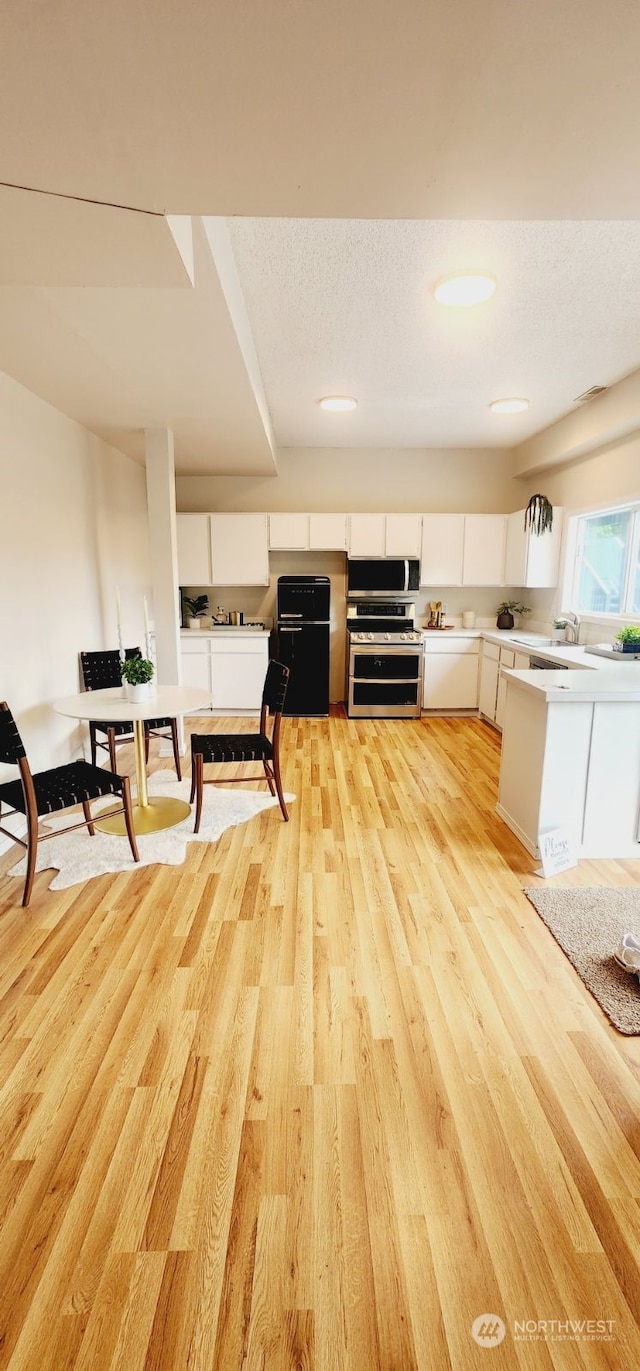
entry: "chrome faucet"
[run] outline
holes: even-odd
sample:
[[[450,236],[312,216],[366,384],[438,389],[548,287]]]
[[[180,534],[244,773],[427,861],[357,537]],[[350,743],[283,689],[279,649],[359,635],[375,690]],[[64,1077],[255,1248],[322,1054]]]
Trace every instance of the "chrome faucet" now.
[[[573,612],[569,612],[563,616],[565,632],[565,640],[577,644],[579,643],[580,626],[581,622],[579,616]],[[568,635],[571,629],[571,636]]]

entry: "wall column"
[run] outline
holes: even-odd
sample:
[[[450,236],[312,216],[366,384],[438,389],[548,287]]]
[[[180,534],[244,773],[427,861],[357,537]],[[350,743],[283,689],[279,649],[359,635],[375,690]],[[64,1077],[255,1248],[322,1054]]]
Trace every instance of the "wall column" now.
[[[145,429],[146,478],[151,573],[156,640],[157,678],[163,684],[179,684],[181,680],[180,645],[179,627],[180,616],[176,531],[174,444],[173,432],[165,428]],[[184,736],[180,719],[180,746],[184,751]],[[171,748],[161,747],[161,755],[169,755]]]

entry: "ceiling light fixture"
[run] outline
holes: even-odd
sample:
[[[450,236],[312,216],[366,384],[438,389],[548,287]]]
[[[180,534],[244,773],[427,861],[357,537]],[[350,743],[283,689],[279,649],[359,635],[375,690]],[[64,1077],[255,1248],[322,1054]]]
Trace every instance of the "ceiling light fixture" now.
[[[521,412],[525,410],[529,407],[529,400],[525,398],[512,397],[514,398],[505,398],[496,400],[490,403],[489,407],[492,412],[500,414],[512,414]]]
[[[434,289],[434,296],[439,303],[454,307],[466,307],[483,303],[493,295],[497,287],[496,279],[488,273],[482,272],[456,274],[446,278],[437,283]]]
[[[351,411],[357,408],[358,402],[354,397],[346,396],[327,396],[321,398],[317,401],[318,405],[324,410],[335,412],[342,412]]]

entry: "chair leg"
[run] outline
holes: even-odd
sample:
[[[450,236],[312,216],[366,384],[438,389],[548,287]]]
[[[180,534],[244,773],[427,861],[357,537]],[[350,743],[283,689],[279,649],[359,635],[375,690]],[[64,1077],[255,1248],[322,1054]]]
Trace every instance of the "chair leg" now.
[[[175,717],[171,722],[171,731],[175,768],[178,780],[182,780],[181,771],[177,720]]]
[[[273,772],[267,759],[263,759],[263,765],[268,786],[271,795],[274,796],[275,790],[273,780]]]
[[[116,773],[117,769],[115,733],[114,729],[110,728],[107,730],[110,764],[110,768],[113,773]]]
[[[134,826],[130,785],[130,781],[128,777],[123,777],[123,798],[126,829],[133,857],[135,862],[140,862]]]
[[[91,812],[89,801],[83,801],[82,806],[86,824],[90,835],[95,836],[95,828]]]
[[[34,879],[38,841],[38,818],[37,813],[29,808],[27,814],[27,870],[22,902],[23,907],[29,906]]]
[[[192,750],[191,757],[191,787],[189,801],[190,805],[193,805],[196,791],[196,759],[197,755]]]
[[[204,782],[203,777],[203,757],[201,753],[196,753],[194,760],[196,798],[196,813],[194,829],[196,833],[199,831],[202,811]]]
[[[273,762],[274,778],[280,805],[284,820],[288,821],[289,817],[283,794],[280,771],[279,760],[277,749],[274,753]]]
[[[91,758],[92,765],[97,765],[97,739],[95,723],[90,722],[90,736]]]

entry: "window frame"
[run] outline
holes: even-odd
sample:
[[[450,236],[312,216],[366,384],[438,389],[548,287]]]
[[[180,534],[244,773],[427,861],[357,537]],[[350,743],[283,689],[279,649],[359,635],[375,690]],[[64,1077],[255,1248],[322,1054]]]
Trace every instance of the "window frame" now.
[[[602,505],[598,504],[572,513],[567,520],[567,539],[560,613],[571,612],[577,614],[582,622],[598,623],[617,628],[628,623],[640,623],[640,612],[624,608],[631,598],[635,558],[640,547],[640,496]],[[630,512],[630,535],[626,547],[621,596],[622,606],[620,612],[612,613],[601,611],[580,610],[577,601],[577,589],[581,566],[580,558],[583,544],[581,533],[584,521],[606,515],[613,515],[622,512]]]

